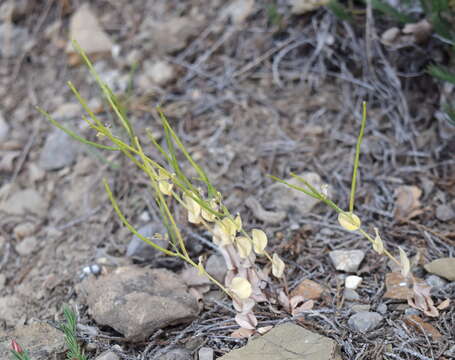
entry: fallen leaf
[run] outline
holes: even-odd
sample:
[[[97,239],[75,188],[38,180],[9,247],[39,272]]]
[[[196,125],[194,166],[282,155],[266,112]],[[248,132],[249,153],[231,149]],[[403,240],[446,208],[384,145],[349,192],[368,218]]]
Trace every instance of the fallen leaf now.
[[[439,316],[439,311],[435,306],[430,294],[431,286],[423,282],[419,282],[415,281],[413,285],[412,292],[411,296],[408,299],[408,304],[413,307],[422,311],[428,316],[435,317]]]
[[[245,314],[241,313],[236,315],[235,318],[236,323],[242,328],[250,330],[254,330],[256,328],[257,324],[257,319],[253,313],[251,312]]]
[[[423,319],[416,315],[411,315],[404,318],[404,321],[407,325],[411,326],[418,331],[422,333],[426,333],[430,334],[433,338],[433,339],[437,339],[442,337],[441,333],[432,325],[431,324],[424,321]]]
[[[324,290],[319,284],[311,280],[307,279],[304,279],[291,293],[291,297],[298,296],[302,296],[304,299],[309,300],[316,300],[320,298]]]
[[[404,185],[399,187],[395,191],[396,202],[395,203],[395,219],[399,221],[403,221],[408,220],[422,213],[421,204],[419,199],[423,192],[416,186],[410,186]]]
[[[231,337],[240,339],[247,338],[251,337],[255,332],[254,330],[242,328],[240,328],[231,333]]]
[[[386,287],[386,291],[382,298],[402,300],[407,300],[409,296],[412,296],[412,289],[408,285],[406,280],[401,273],[396,272],[386,273],[385,283]]]
[[[450,299],[446,299],[440,303],[437,307],[438,310],[443,310],[447,308],[450,304]]]
[[[430,273],[437,275],[451,281],[455,281],[455,258],[446,257],[448,258],[441,258],[433,261],[425,265],[424,266],[425,270]]]

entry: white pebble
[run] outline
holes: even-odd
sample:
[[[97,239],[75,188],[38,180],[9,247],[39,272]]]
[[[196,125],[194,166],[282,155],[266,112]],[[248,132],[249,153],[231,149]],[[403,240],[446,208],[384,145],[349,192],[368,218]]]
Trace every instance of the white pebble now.
[[[347,276],[345,280],[345,288],[350,289],[357,289],[357,288],[361,283],[363,279],[361,277],[353,275],[349,275],[351,276]]]

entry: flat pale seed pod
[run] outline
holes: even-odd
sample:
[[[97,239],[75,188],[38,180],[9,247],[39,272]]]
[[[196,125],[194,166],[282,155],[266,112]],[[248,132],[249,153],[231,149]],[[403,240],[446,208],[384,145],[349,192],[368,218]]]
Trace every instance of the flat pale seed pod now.
[[[410,263],[409,259],[406,254],[404,250],[400,247],[399,248],[400,255],[401,271],[402,275],[406,278],[409,275],[411,267],[410,268]]]
[[[169,196],[173,193],[172,192],[173,184],[172,184],[165,180],[160,180],[159,183],[159,190],[160,190],[162,194]]]
[[[184,195],[184,200],[186,204],[188,213],[188,220],[190,223],[199,224],[201,221],[200,215],[201,213],[201,206],[192,198],[186,195]]]
[[[361,225],[361,221],[359,217],[353,213],[344,212],[340,212],[338,216],[338,221],[343,228],[349,231],[355,231],[359,229]]]
[[[236,241],[236,247],[241,258],[245,258],[249,256],[252,250],[252,246],[251,242],[247,237],[241,236],[236,238],[235,243]]]
[[[384,250],[384,247],[383,242],[380,236],[377,228],[375,226],[374,230],[376,235],[374,241],[373,245],[373,249],[379,254],[383,254]]]
[[[264,254],[264,250],[267,245],[268,240],[266,235],[265,232],[259,229],[253,229],[252,232],[252,237],[253,245],[255,253],[259,255]]]
[[[272,273],[275,277],[279,278],[283,276],[283,274],[285,266],[284,262],[281,259],[276,253],[274,253],[272,259]]]
[[[241,299],[248,299],[252,292],[252,287],[249,281],[244,278],[238,277],[234,277],[230,285],[230,288],[233,293]]]
[[[234,220],[235,226],[236,226],[236,230],[237,232],[241,231],[242,227],[242,221],[240,215],[238,214]]]

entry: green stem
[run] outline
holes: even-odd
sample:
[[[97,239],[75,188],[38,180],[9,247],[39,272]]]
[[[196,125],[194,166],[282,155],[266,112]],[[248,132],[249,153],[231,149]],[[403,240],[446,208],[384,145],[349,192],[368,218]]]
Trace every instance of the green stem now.
[[[349,211],[352,213],[354,209],[354,205],[356,186],[357,173],[359,162],[361,144],[364,133],[365,126],[366,122],[366,103],[364,100],[363,105],[363,113],[361,127],[356,146],[356,150],[352,177],[350,198]]]

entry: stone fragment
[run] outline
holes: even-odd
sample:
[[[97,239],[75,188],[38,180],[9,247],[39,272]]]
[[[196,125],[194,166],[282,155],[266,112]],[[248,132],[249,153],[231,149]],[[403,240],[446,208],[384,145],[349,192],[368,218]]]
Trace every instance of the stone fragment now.
[[[160,356],[158,360],[193,360],[193,358],[190,351],[184,348],[178,347],[180,348],[175,348],[170,350],[166,353],[165,354]]]
[[[11,333],[4,336],[0,335],[0,359],[10,359],[10,349],[11,339],[15,339],[18,344],[25,350],[29,351],[30,359],[37,360],[41,360],[60,359],[66,351],[65,341],[63,332],[60,331],[48,324],[43,322],[35,322],[31,324],[20,326]]]
[[[367,304],[355,304],[351,306],[351,310],[356,313],[361,312],[368,312],[370,310],[371,306]]]
[[[343,297],[344,295],[345,300],[350,301],[358,301],[360,298],[360,296],[355,290],[346,288],[343,292]]]
[[[309,359],[314,360],[342,360],[338,345],[334,340],[310,331],[293,323],[288,322],[275,327],[264,335],[249,340],[248,344],[242,348],[236,349],[219,358],[222,360],[291,360]]]
[[[155,258],[160,252],[153,247],[142,240],[137,236],[133,235],[129,244],[128,244],[126,256],[131,257],[138,258],[142,260],[151,260]],[[163,234],[163,229],[161,226],[154,224],[150,223],[143,226],[138,229],[139,234],[146,238],[150,239],[157,233]],[[163,248],[167,248],[168,244],[168,241],[164,239],[158,239],[154,238],[152,241]]]
[[[30,236],[25,238],[18,244],[17,244],[15,248],[18,254],[22,256],[26,256],[30,255],[37,249],[38,243],[37,239],[33,236]]]
[[[437,206],[436,211],[436,217],[440,220],[446,222],[453,220],[455,217],[455,213],[451,206],[446,204],[442,204]]]
[[[16,26],[9,22],[0,23],[0,57],[6,58],[11,57],[11,58],[20,56],[27,46],[29,39],[29,35],[27,29],[22,27]]]
[[[356,272],[365,256],[364,252],[360,250],[334,250],[329,253],[329,255],[336,269],[336,270],[348,272]]]
[[[348,323],[352,330],[363,333],[373,330],[377,327],[382,320],[383,316],[375,312],[363,311],[365,312],[359,312],[353,315],[349,318]]]
[[[324,290],[319,284],[314,281],[308,279],[304,279],[291,293],[291,296],[301,296],[305,298],[305,300],[311,300],[309,299],[315,300],[320,298]]]
[[[69,165],[73,164],[76,159],[79,147],[75,140],[59,129],[54,129],[47,137],[39,158],[39,164],[42,169],[50,171],[53,170],[57,170]]]
[[[72,16],[70,22],[70,39],[74,39],[85,52],[86,54],[90,55],[97,54],[95,55],[111,53],[113,47],[113,43],[112,41],[102,28],[97,18],[91,9],[88,3],[83,3]],[[70,40],[67,47],[67,53],[74,53],[75,51]]]
[[[33,235],[36,230],[36,225],[30,222],[25,222],[20,224],[19,224],[14,228],[13,232],[16,238],[16,239],[20,239]]]
[[[147,269],[134,266],[124,266],[116,269],[112,272],[98,277],[86,277],[77,288],[78,293],[82,301],[88,305],[90,314],[99,325],[108,325],[124,335],[128,341],[143,341],[156,330],[168,326],[190,321],[196,317],[199,311],[197,300],[188,291],[187,287],[177,275],[165,269]]]
[[[425,270],[430,273],[437,275],[446,279],[450,281],[455,281],[455,258],[446,257],[448,258],[441,258],[433,261],[425,265],[424,266]]]
[[[427,284],[431,286],[432,288],[437,289],[443,288],[447,283],[447,281],[443,279],[436,275],[428,275],[425,280]]]
[[[2,273],[0,273],[0,291],[5,287],[6,281],[6,276]]]
[[[6,140],[7,140],[10,128],[8,124],[4,118],[3,114],[0,111],[0,143],[5,141]]]
[[[387,313],[388,308],[386,304],[384,303],[382,303],[378,305],[376,311],[377,309],[377,312],[383,315]]]
[[[224,16],[229,17],[233,24],[239,24],[244,23],[248,16],[251,15],[254,9],[255,1],[253,0],[235,0],[226,6],[221,12],[221,16],[224,17]]]
[[[28,189],[20,190],[13,193],[7,198],[0,201],[0,211],[2,211],[12,215],[25,215],[28,213],[32,213],[39,216],[44,216],[47,210],[48,205],[44,198],[35,190],[30,188]]]
[[[351,289],[355,290],[361,283],[363,279],[361,277],[353,275],[349,275],[351,276],[347,276],[345,280],[345,286],[347,289]]]
[[[8,295],[10,296],[0,297],[0,322],[5,321],[7,326],[15,326],[25,310],[25,305],[22,300],[18,297],[14,295]]]
[[[263,203],[264,203],[278,211],[283,211],[287,212],[291,211],[295,211],[302,215],[309,213],[312,209],[320,201],[312,197],[311,197],[300,191],[293,189],[286,185],[281,183],[274,183],[265,190]],[[299,176],[309,183],[319,191],[324,184],[318,174],[310,172],[299,174]],[[305,187],[303,183],[298,179],[294,177],[285,180],[290,184],[301,187]],[[331,195],[331,190],[329,186],[328,193],[329,198]]]
[[[165,61],[158,61],[153,63],[149,63],[145,70],[146,75],[151,79],[153,83],[160,86],[165,85],[170,82],[175,78],[175,72],[174,67]]]
[[[223,256],[216,254],[211,254],[207,260],[205,267],[206,271],[217,280],[222,283],[224,283],[224,279],[227,271],[227,267],[224,259]]]
[[[207,347],[203,347],[199,349],[198,354],[198,360],[213,360],[214,358],[214,350],[211,348]]]
[[[104,352],[98,356],[97,356],[95,360],[120,360],[119,356],[112,351],[106,351]]]

